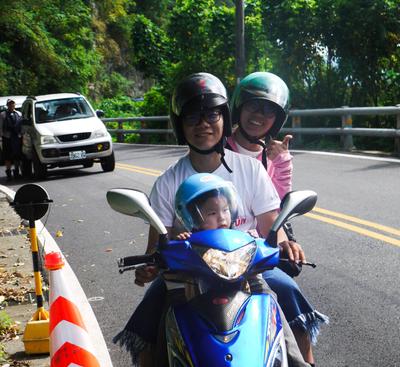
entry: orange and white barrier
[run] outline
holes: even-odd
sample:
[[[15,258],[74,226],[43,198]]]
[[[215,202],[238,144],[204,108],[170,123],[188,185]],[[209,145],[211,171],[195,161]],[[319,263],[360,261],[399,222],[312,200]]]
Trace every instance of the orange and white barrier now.
[[[50,349],[51,367],[66,367],[72,365],[88,367],[99,367],[101,366],[96,356],[96,351],[93,345],[74,296],[69,290],[67,282],[63,274],[63,270],[64,262],[60,252],[51,252],[45,256],[45,262],[46,268],[50,270]]]

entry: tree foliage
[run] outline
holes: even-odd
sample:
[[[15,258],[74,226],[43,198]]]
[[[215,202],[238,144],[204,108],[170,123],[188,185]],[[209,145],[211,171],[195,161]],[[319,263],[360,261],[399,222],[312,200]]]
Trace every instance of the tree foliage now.
[[[279,54],[278,58],[282,61],[279,69],[294,88],[299,106],[318,105],[322,107],[344,105],[375,105],[397,103],[392,98],[399,98],[399,90],[394,84],[399,77],[396,67],[400,54],[400,8],[397,1],[387,0],[358,0],[354,1],[338,0],[321,0],[317,1],[309,0],[296,1],[290,0],[272,0],[265,3],[262,9],[266,33],[270,34],[276,43],[275,49]],[[390,92],[384,91],[389,86]],[[305,92],[301,98],[300,92]]]
[[[90,9],[81,0],[70,0],[59,2],[52,0],[44,0],[39,3],[33,0],[4,2],[0,19],[0,41],[1,47],[0,51],[1,65],[0,87],[3,94],[17,93],[21,94],[30,93],[52,92],[66,90],[86,90],[87,85],[95,74],[98,67],[100,58],[94,49],[94,35],[91,28],[91,16]]]
[[[173,86],[179,78],[192,72],[207,71],[219,76],[231,91],[235,83],[235,0],[53,0],[15,0],[2,3],[0,42],[0,94],[39,94],[63,91],[80,91],[99,101],[120,96],[141,97],[149,90],[148,102],[143,105],[143,111],[163,111],[159,104],[168,101]],[[279,74],[289,85],[294,106],[300,108],[336,107],[343,105],[361,106],[398,104],[400,95],[400,74],[398,66],[400,55],[400,8],[397,0],[246,0],[245,12],[246,71],[268,70]],[[138,82],[144,78],[146,83]]]

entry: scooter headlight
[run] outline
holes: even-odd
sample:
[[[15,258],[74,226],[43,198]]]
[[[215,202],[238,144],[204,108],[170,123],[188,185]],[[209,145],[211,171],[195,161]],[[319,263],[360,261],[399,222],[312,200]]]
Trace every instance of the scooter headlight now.
[[[223,278],[229,280],[234,280],[244,274],[252,260],[256,250],[256,244],[254,241],[236,250],[229,252],[222,251],[210,248],[206,249],[199,247],[195,248],[205,262],[214,273]]]

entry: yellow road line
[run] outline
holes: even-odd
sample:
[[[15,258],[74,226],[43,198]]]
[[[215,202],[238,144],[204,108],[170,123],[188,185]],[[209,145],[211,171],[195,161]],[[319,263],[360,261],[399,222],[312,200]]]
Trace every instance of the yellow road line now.
[[[152,176],[158,177],[161,174],[159,173],[155,173],[148,171],[143,170],[130,167],[120,166],[117,163],[116,167],[121,169],[137,173],[139,173]]]
[[[340,227],[366,236],[386,242],[396,246],[400,247],[400,240],[395,239],[388,236],[382,235],[378,233],[358,227],[354,225],[349,224],[333,219],[312,213],[308,213],[304,216],[314,219]]]
[[[126,169],[126,168],[139,170],[142,172],[146,172],[150,174],[151,173],[159,175],[163,172],[159,170],[156,170],[143,167],[127,164],[121,163],[117,163],[116,165],[117,167],[122,169]]]
[[[394,245],[400,247],[400,240],[399,240],[365,229],[330,218],[312,213],[307,213],[305,216],[349,230],[363,235],[389,243]],[[317,212],[346,220],[367,226],[389,233],[400,236],[400,230],[365,220],[359,219],[355,217],[347,215],[321,208],[315,207],[312,212]],[[115,167],[133,172],[157,177],[163,172],[161,171],[128,164],[117,163]]]
[[[324,209],[316,207],[312,211],[315,212],[332,216],[347,220],[348,221],[357,223],[380,230],[384,232],[390,233],[395,235],[400,236],[400,230],[369,221],[361,219],[348,215],[343,214],[325,209]]]

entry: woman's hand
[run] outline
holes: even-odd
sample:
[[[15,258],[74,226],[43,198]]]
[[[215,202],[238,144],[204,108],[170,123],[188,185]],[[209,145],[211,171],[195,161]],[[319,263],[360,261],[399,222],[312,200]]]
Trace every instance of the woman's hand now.
[[[294,137],[291,135],[286,135],[283,140],[284,141],[272,140],[272,139],[268,142],[267,149],[267,155],[270,160],[273,160],[282,153],[287,152],[289,145],[289,141]]]

